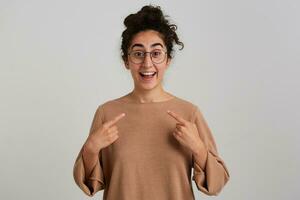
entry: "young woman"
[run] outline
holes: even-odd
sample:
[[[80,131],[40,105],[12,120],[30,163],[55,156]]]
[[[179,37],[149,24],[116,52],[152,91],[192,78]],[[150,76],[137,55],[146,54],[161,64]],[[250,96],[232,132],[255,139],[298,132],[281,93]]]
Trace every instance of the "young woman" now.
[[[126,67],[131,73],[134,83],[134,88],[131,92],[119,98],[108,101],[100,105],[96,110],[89,134],[76,159],[73,171],[73,175],[76,183],[87,195],[92,196],[100,190],[104,189],[103,200],[190,200],[195,199],[192,187],[191,176],[193,167],[193,174],[192,178],[195,182],[198,189],[208,195],[217,195],[229,179],[229,173],[224,162],[219,156],[214,138],[198,106],[188,101],[175,96],[164,90],[162,83],[165,72],[169,66],[172,56],[174,42],[182,46],[175,31],[177,27],[173,24],[169,24],[159,7],[145,6],[139,11],[126,17],[124,23],[126,27],[122,35],[122,58]]]

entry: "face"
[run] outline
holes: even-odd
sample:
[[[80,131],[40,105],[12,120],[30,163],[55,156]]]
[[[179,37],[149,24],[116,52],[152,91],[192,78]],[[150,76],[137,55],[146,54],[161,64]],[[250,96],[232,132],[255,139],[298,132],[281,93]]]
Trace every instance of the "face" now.
[[[155,59],[151,60],[150,53],[146,53],[144,58],[142,62],[138,64],[131,59],[129,55],[127,56],[128,62],[125,63],[126,68],[131,71],[131,74],[136,88],[144,90],[149,90],[153,89],[157,87],[161,87],[161,82],[162,82],[165,70],[167,69],[170,63],[170,58],[169,60],[165,52],[165,59],[159,64],[155,63]],[[143,31],[136,34],[133,38],[130,47],[129,45],[128,53],[135,51],[139,51],[136,55],[140,55],[140,52],[152,52],[153,57],[157,56],[156,52],[163,51],[167,50],[163,40],[159,37],[159,32],[152,30],[146,30],[148,31]],[[153,77],[149,76],[145,76],[145,72],[155,72],[155,75]]]

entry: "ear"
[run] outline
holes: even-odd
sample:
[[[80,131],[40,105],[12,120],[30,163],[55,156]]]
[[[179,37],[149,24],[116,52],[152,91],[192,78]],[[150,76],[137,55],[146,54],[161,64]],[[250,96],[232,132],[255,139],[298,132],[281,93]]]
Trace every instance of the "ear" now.
[[[124,61],[124,64],[127,70],[131,69],[129,67],[128,61]]]

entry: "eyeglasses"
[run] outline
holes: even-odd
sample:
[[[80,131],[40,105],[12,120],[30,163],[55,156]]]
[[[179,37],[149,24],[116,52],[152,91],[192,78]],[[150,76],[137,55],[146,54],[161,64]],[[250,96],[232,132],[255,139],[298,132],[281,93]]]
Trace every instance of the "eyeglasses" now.
[[[150,52],[147,52],[139,50],[134,50],[128,53],[130,61],[136,64],[140,64],[145,61],[144,60],[146,56],[147,53],[151,54],[150,55],[150,57],[153,63],[158,64],[159,64],[165,61],[167,51],[166,53],[165,51],[158,49],[154,50]]]

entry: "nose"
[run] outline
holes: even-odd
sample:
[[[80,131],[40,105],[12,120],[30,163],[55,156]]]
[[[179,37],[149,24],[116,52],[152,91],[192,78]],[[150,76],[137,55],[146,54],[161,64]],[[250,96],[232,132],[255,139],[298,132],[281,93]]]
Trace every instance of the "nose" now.
[[[143,66],[146,67],[152,67],[153,63],[152,64],[151,56],[149,52],[148,51],[145,55],[144,61],[143,62]]]

